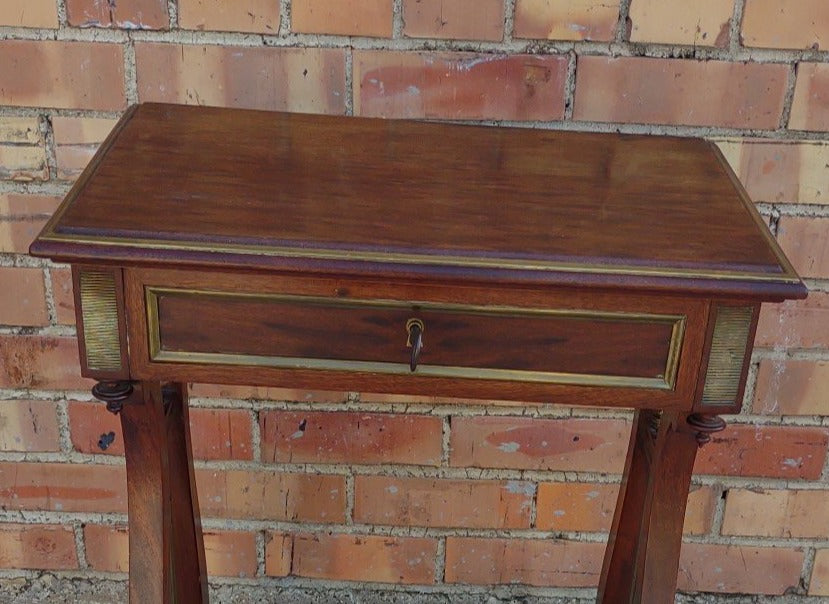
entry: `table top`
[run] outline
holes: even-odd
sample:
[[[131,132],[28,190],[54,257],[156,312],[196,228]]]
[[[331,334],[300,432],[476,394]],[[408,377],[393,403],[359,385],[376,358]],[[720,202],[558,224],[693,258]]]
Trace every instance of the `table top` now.
[[[678,291],[719,296],[741,295],[770,300],[805,296],[806,290],[714,144],[698,139],[462,125],[142,103],[126,113],[32,247],[30,253],[63,261],[223,267],[270,271],[304,271],[417,279],[442,278]]]

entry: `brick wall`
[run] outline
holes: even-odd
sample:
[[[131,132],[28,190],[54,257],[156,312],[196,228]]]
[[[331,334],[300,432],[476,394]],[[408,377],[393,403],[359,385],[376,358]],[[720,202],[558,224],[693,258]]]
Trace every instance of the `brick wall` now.
[[[121,595],[127,566],[123,453],[119,425],[91,396],[79,374],[68,268],[25,256],[28,244],[124,109],[131,103],[150,100],[371,116],[479,120],[565,129],[702,136],[717,141],[812,291],[808,300],[764,308],[743,413],[699,455],[687,517],[679,585],[686,592],[829,595],[829,83],[829,1],[820,0],[120,0],[2,0],[0,7],[0,430],[0,592],[29,589],[44,570],[70,585],[112,586]],[[194,385],[192,421],[209,572],[216,589],[348,590],[361,589],[451,594],[453,601],[481,601],[489,583],[521,582],[500,588],[497,596],[589,597],[595,587],[626,445],[629,416],[624,413],[381,396],[372,393],[314,392]],[[103,451],[98,439],[111,431],[115,441]]]

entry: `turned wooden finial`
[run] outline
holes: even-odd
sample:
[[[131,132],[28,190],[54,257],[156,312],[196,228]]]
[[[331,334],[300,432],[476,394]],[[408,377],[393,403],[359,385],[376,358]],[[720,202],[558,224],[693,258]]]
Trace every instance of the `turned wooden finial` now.
[[[92,394],[97,399],[106,402],[107,410],[114,414],[118,414],[123,409],[123,402],[133,393],[133,383],[129,381],[101,381],[94,385],[92,389]]]
[[[695,413],[688,416],[687,421],[689,425],[697,431],[696,436],[697,443],[701,447],[711,441],[711,434],[724,430],[726,426],[726,422],[720,417],[716,415]]]

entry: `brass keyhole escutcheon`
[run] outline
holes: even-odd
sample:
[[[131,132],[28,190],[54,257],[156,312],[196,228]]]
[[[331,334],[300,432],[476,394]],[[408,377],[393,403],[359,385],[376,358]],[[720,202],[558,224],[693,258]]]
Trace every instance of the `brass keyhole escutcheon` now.
[[[411,348],[410,369],[413,373],[417,366],[420,353],[423,347],[423,341],[422,337],[425,327],[423,321],[417,318],[411,318],[406,322],[407,342],[407,347]]]

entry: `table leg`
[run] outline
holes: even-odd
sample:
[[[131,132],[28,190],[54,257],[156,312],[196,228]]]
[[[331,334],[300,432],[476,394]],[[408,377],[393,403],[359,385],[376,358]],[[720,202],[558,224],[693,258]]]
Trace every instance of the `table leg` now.
[[[126,456],[129,522],[129,585],[130,603],[207,603],[207,577],[191,453],[186,385],[178,383],[163,386],[157,382],[131,383],[132,391],[111,410],[120,412]]]
[[[693,466],[698,447],[706,441],[708,432],[722,429],[725,424],[718,418],[710,418],[711,428],[700,427],[696,421],[699,417],[682,413],[639,410],[635,414],[623,478],[600,579],[598,603],[674,603],[684,517]]]

